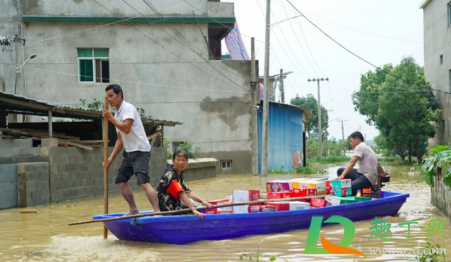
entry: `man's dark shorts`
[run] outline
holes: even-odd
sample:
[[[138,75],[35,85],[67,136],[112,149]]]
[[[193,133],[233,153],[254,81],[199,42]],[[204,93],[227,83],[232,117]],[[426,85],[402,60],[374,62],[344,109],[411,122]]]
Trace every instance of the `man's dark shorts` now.
[[[115,182],[116,184],[121,183],[127,183],[130,178],[136,173],[137,178],[137,182],[139,186],[144,183],[149,183],[150,179],[148,174],[149,172],[149,161],[151,156],[151,152],[147,152],[137,151],[127,153],[124,149],[123,154],[123,160],[119,168],[117,176]]]

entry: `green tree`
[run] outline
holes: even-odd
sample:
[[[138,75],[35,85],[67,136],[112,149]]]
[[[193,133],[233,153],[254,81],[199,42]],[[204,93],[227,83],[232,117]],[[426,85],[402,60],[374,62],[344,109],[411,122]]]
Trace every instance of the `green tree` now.
[[[403,160],[408,157],[411,163],[411,157],[414,153],[420,162],[425,151],[427,138],[434,137],[437,128],[430,123],[437,121],[441,111],[437,102],[432,92],[430,84],[426,82],[423,70],[415,61],[412,57],[406,57],[395,68],[390,65],[385,65],[383,70],[376,70],[376,72],[369,72],[361,77],[361,89],[353,94],[353,101],[355,108],[362,114],[367,116],[367,122],[375,125],[385,138],[386,142],[386,149],[393,150],[396,154],[400,155]]]
[[[300,106],[306,109],[312,113],[313,117],[312,119],[306,119],[306,130],[308,138],[314,138],[319,139],[318,132],[318,102],[312,94],[309,94],[305,97],[299,97],[298,95],[294,98],[291,99],[290,104]],[[325,124],[329,121],[328,112],[325,107],[321,106],[322,129],[322,135],[325,139]]]

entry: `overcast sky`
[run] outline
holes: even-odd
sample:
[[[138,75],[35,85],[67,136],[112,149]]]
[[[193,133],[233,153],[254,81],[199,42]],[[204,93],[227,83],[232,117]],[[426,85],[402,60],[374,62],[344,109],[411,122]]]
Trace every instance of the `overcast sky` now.
[[[281,22],[286,19],[300,15],[287,0],[273,0],[271,4],[271,40],[270,75],[278,74],[280,70],[293,71],[285,80],[285,102],[287,103],[297,94],[302,97],[312,93],[317,99],[317,83],[307,82],[307,78],[328,77],[330,82],[321,82],[321,104],[329,110],[330,127],[328,132],[337,139],[342,139],[341,122],[337,118],[344,119],[345,136],[359,129],[370,141],[379,133],[375,127],[366,124],[365,117],[354,111],[351,95],[360,88],[360,75],[374,68],[346,51],[323,34],[303,17],[294,18]],[[309,19],[331,37],[348,49],[377,66],[389,63],[396,65],[406,56],[413,56],[419,65],[423,66],[423,20],[422,11],[419,7],[421,2],[416,0],[288,0]],[[264,52],[266,0],[222,0],[222,2],[235,2],[235,15],[245,44],[250,55],[250,37],[256,37],[256,56],[260,63],[260,75],[264,75]],[[281,96],[277,91],[276,96]]]

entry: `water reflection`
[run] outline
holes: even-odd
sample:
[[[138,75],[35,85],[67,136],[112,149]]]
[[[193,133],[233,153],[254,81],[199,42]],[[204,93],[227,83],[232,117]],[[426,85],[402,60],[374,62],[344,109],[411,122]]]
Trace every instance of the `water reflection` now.
[[[279,234],[250,236],[241,238],[218,241],[203,241],[181,246],[162,244],[128,242],[120,241],[110,234],[108,240],[102,240],[102,224],[91,224],[69,227],[67,223],[91,219],[92,214],[101,214],[103,209],[103,198],[99,197],[31,208],[37,210],[36,214],[21,214],[18,209],[0,210],[0,261],[206,261],[239,261],[240,255],[244,253],[256,257],[259,250],[265,258],[272,256],[289,261],[399,261],[414,260],[415,255],[396,254],[392,255],[370,254],[369,248],[416,248],[419,242],[422,250],[427,240],[427,226],[431,219],[445,219],[445,234],[449,229],[449,221],[430,204],[430,188],[425,184],[416,183],[418,175],[409,176],[405,167],[387,168],[392,180],[385,186],[384,190],[410,193],[411,195],[396,217],[386,217],[378,219],[391,223],[392,241],[383,241],[375,237],[370,240],[373,219],[356,222],[356,235],[350,247],[357,249],[366,254],[368,258],[364,258],[348,255],[302,255],[309,230],[296,230]],[[231,194],[233,189],[258,189],[265,190],[266,181],[276,179],[286,179],[300,176],[292,175],[271,175],[267,178],[248,175],[222,175],[215,178],[189,182],[188,184],[192,190],[206,199],[218,199]],[[322,228],[321,232],[330,242],[337,243],[341,241],[343,230],[338,224]],[[126,210],[126,204],[120,195],[110,196],[110,212],[122,212]],[[142,192],[136,192],[135,197],[138,205],[142,210],[150,207],[147,200]],[[435,236],[432,241],[451,251],[451,245],[448,239],[442,240]],[[410,239],[406,239],[408,227],[398,226],[398,223],[409,221],[420,222],[410,228]],[[334,169],[328,169],[329,176],[335,176]]]

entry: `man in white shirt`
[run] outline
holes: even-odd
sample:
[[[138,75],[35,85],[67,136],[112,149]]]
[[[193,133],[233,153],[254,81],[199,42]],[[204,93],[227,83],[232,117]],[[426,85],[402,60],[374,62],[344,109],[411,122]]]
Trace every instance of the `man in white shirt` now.
[[[364,141],[363,135],[357,131],[352,133],[349,137],[351,147],[354,149],[354,153],[351,159],[345,168],[341,168],[337,170],[338,179],[342,179],[347,178],[352,180],[352,189],[353,195],[356,195],[357,190],[365,188],[371,188],[378,183],[378,176],[379,176],[377,168],[378,164],[376,155],[372,149]],[[354,167],[358,160],[359,161],[359,165],[358,169],[354,169]]]
[[[129,215],[139,214],[131,189],[127,183],[134,173],[137,177],[138,185],[144,190],[155,212],[160,212],[156,192],[150,184],[150,179],[148,174],[149,170],[149,162],[151,154],[151,147],[148,140],[142,123],[139,115],[135,107],[131,104],[124,101],[123,89],[119,85],[113,84],[106,87],[106,95],[111,106],[118,109],[113,118],[111,111],[103,110],[103,117],[112,123],[116,127],[117,139],[113,150],[108,160],[107,167],[109,167],[124,146],[123,160],[119,169],[115,182],[130,208]]]

